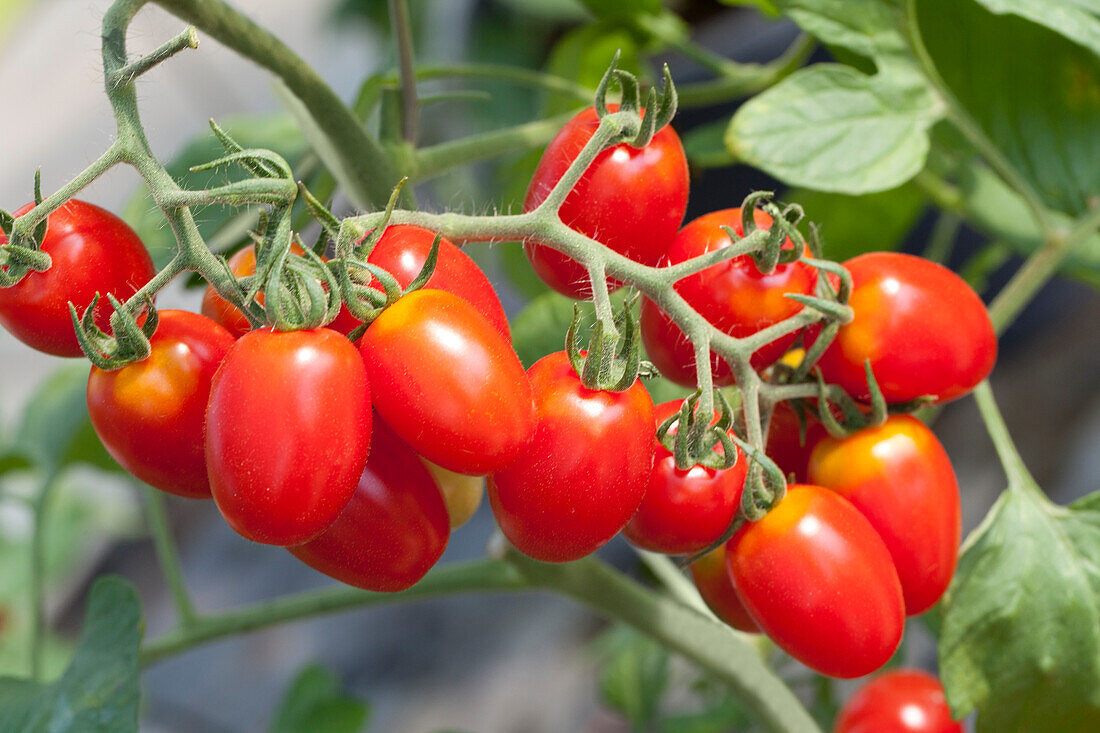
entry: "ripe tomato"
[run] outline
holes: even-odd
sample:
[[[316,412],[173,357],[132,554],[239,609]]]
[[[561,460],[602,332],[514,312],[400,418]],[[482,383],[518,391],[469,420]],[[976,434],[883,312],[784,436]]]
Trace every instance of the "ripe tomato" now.
[[[952,719],[942,686],[937,678],[923,671],[912,669],[897,669],[882,674],[861,686],[842,708],[833,733],[963,733],[963,726]]]
[[[369,383],[362,362],[351,343],[342,335],[327,329],[293,332],[256,329],[242,336],[229,352],[214,379],[207,412],[206,429],[207,465],[214,499],[232,529],[255,542],[285,546],[307,542],[331,525],[350,500],[366,463],[370,445],[372,418]]]
[[[891,252],[873,252],[856,257],[843,263],[852,275],[853,289],[849,303],[855,312],[854,320],[840,328],[838,336],[818,362],[825,380],[839,385],[856,398],[866,400],[870,397],[864,370],[864,361],[869,359],[878,385],[888,403],[906,402],[930,394],[938,402],[946,402],[968,393],[991,372],[997,356],[997,339],[985,305],[967,283],[949,269],[921,257]]]
[[[833,490],[845,497],[869,520],[886,544],[898,573],[909,615],[919,614],[934,605],[945,591],[954,573],[961,534],[961,512],[958,486],[949,458],[934,433],[916,418],[906,415],[893,415],[881,426],[863,430],[845,439],[826,436],[813,450],[809,465],[809,481]]]
[[[488,477],[488,492],[492,510],[505,536],[520,551],[536,559],[551,562],[573,561],[594,552],[621,530],[641,504],[653,469],[656,428],[651,398],[639,380],[624,392],[593,391],[583,386],[564,352],[555,352],[536,362],[527,372],[535,397],[537,424],[532,440],[516,461]]]
[[[455,529],[463,525],[472,517],[480,505],[485,491],[485,477],[465,475],[450,471],[421,458],[441,491],[447,510],[451,530]]]
[[[733,337],[742,338],[797,314],[804,307],[783,296],[787,294],[813,295],[817,280],[817,270],[800,262],[780,265],[769,275],[761,274],[751,256],[744,255],[716,265],[676,282],[675,289],[696,311],[719,329]],[[665,377],[684,386],[696,386],[694,347],[676,324],[650,300],[643,299],[641,311],[641,331],[649,357]],[[673,265],[733,244],[721,226],[728,226],[739,235],[743,234],[740,208],[732,208],[706,214],[687,224],[676,236],[667,250],[666,264]],[[796,333],[771,342],[754,354],[751,361],[754,368],[761,369],[775,362],[795,341]],[[712,352],[712,374],[716,385],[733,385],[734,377],[728,364]],[[774,221],[766,212],[754,210],[754,220],[759,229],[769,229]],[[794,246],[789,238],[782,247],[789,249]]]
[[[42,352],[63,357],[83,356],[71,319],[68,303],[73,302],[80,316],[98,293],[101,297],[95,309],[95,322],[104,332],[111,333],[110,318],[113,310],[106,296],[109,292],[124,302],[155,276],[153,263],[138,235],[122,220],[110,212],[95,205],[74,199],[50,214],[41,249],[52,257],[52,265],[45,273],[31,272],[14,286],[0,289],[0,324],[22,342]],[[34,207],[28,203],[14,213],[17,218]],[[0,231],[0,244],[7,244],[7,237]]]
[[[800,424],[794,409],[786,402],[781,402],[776,405],[770,421],[765,453],[773,460],[786,476],[794,475],[796,482],[808,482],[808,466],[812,450],[828,433],[824,426],[812,415],[807,414],[807,419],[805,440],[801,440]]]
[[[850,679],[865,675],[884,665],[897,649],[903,633],[905,612],[900,583],[886,546],[865,517],[841,495],[813,485],[793,485],[782,500],[762,519],[741,527],[726,546],[726,557],[730,576],[745,607],[764,632],[793,657],[822,674]]]
[[[685,471],[677,469],[673,455],[659,441],[654,440],[656,455],[652,476],[640,507],[624,529],[625,536],[634,544],[645,549],[666,554],[690,554],[700,551],[719,539],[730,526],[739,507],[748,464],[747,458],[739,449],[736,463],[728,469],[718,470],[697,465]],[[659,426],[663,421],[680,410],[682,400],[672,400],[655,407],[655,424]],[[675,427],[669,433],[675,434]]]
[[[749,633],[760,633],[760,628],[745,609],[730,578],[727,568],[725,545],[708,553],[690,565],[690,569],[693,580],[702,598],[719,619],[736,629]]]
[[[656,133],[648,145],[640,149],[621,143],[600,153],[566,198],[559,212],[561,220],[569,227],[599,241],[615,251],[643,264],[656,265],[674,237],[686,211],[689,184],[686,158],[680,139],[670,125]],[[581,112],[565,125],[548,146],[537,167],[525,198],[524,211],[532,211],[546,198],[599,126],[599,119],[594,107]],[[538,276],[554,290],[573,298],[591,298],[591,286],[586,269],[566,256],[548,247],[529,241],[523,247]],[[608,278],[609,289],[616,289],[621,284]],[[617,105],[608,105],[612,112],[617,110]]]
[[[92,425],[106,449],[127,471],[151,486],[176,495],[193,498],[210,498],[203,438],[205,414],[213,376],[234,342],[233,337],[218,324],[200,315],[178,310],[162,310],[156,333],[150,340],[152,351],[148,358],[115,371],[105,371],[92,365],[87,388],[87,402]]]
[[[439,489],[428,470],[412,450],[393,434],[381,420],[375,419],[369,459],[351,499],[332,525],[310,542],[287,549],[300,560],[317,570],[346,584],[373,591],[393,592],[403,590],[418,582],[441,556],[449,540],[448,514]]]
[[[497,329],[467,301],[446,291],[425,289],[408,294],[386,310],[369,327],[360,342],[361,355],[374,388],[376,410],[398,436],[423,457],[447,469],[466,474],[483,474],[512,462],[527,441],[536,423],[530,388],[518,357]]]
[[[226,328],[236,339],[251,331],[252,327],[247,317],[215,291],[213,287],[209,286],[205,290],[201,308],[201,313]],[[231,272],[238,278],[255,275],[257,262],[254,245],[248,245],[232,255],[227,262]],[[291,252],[296,255],[303,255],[304,251],[296,244],[291,244]],[[256,302],[261,305],[265,303],[264,294],[261,292],[256,295]]]

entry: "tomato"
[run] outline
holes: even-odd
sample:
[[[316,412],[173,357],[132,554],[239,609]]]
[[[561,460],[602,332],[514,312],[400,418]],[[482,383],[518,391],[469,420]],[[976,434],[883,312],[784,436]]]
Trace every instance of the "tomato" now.
[[[965,727],[952,719],[942,686],[937,678],[923,671],[912,669],[897,669],[882,674],[861,686],[842,708],[834,729],[834,733],[963,733]]]
[[[623,392],[596,391],[584,387],[564,352],[553,353],[536,362],[528,371],[537,411],[537,426],[529,444],[516,461],[488,478],[489,503],[504,535],[520,551],[536,559],[551,562],[571,561],[593,553],[621,530],[641,504],[653,470],[656,429],[652,401],[640,380]]]
[[[882,426],[865,429],[843,440],[827,436],[814,448],[809,465],[809,481],[833,490],[845,497],[870,521],[889,549],[901,583],[908,615],[919,614],[934,605],[944,593],[954,573],[961,535],[961,512],[958,486],[949,458],[934,433],[916,418],[906,415],[892,415]]]
[[[155,276],[153,263],[138,235],[122,220],[110,212],[92,204],[74,199],[69,201],[49,215],[46,233],[40,248],[52,258],[52,266],[45,272],[31,272],[14,286],[0,289],[0,324],[22,342],[42,352],[63,357],[81,357],[83,353],[77,340],[68,305],[71,301],[81,316],[97,294],[101,296],[94,312],[96,325],[106,333],[111,333],[110,320],[113,309],[107,298],[108,292],[124,302]],[[33,204],[27,204],[15,212],[16,218],[33,209]],[[7,237],[0,231],[0,244],[7,244]]]
[[[512,462],[527,441],[535,424],[531,389],[517,356],[500,332],[466,300],[442,290],[422,289],[406,295],[387,309],[372,323],[360,341],[360,351],[373,385],[377,412],[401,439],[427,460],[460,474],[483,474]]]
[[[760,628],[745,609],[728,574],[725,546],[720,546],[689,565],[694,583],[704,601],[720,620],[741,631],[749,633],[760,633]]]
[[[864,360],[870,360],[876,381],[888,403],[904,402],[928,395],[943,403],[968,393],[991,372],[997,356],[997,340],[989,315],[979,296],[959,276],[943,266],[917,256],[888,252],[871,252],[844,262],[854,281],[850,304],[855,314],[852,322],[841,327],[837,336],[818,363],[826,381],[837,384],[857,399],[868,400],[870,395],[864,372]]]
[[[447,510],[451,529],[456,529],[469,521],[481,504],[485,486],[485,477],[465,475],[450,471],[421,458],[441,491]]]
[[[779,265],[771,274],[762,275],[750,255],[744,255],[713,266],[679,281],[674,288],[695,310],[720,330],[733,337],[744,338],[797,314],[804,306],[783,296],[787,294],[813,295],[818,275],[815,269],[800,262]],[[641,309],[641,330],[648,355],[664,376],[683,386],[696,386],[694,347],[676,324],[652,301],[644,298]],[[740,208],[732,208],[706,214],[687,224],[670,244],[664,264],[673,265],[733,244],[721,226],[728,226],[739,235],[743,235]],[[784,354],[795,341],[797,334],[790,334],[767,344],[753,355],[751,362],[755,370],[767,367]],[[714,384],[733,385],[734,376],[728,364],[712,351],[711,364]],[[754,210],[754,221],[759,229],[769,229],[774,221],[766,212]],[[782,246],[788,249],[795,245],[788,238]]]
[[[904,629],[905,611],[901,587],[889,551],[869,521],[847,500],[830,490],[810,485],[793,485],[782,500],[764,518],[741,527],[726,546],[726,559],[731,578],[746,609],[765,633],[794,658],[826,676],[850,678],[866,675],[884,665],[897,649]]]
[[[449,540],[448,515],[440,490],[427,469],[413,451],[391,432],[381,420],[375,419],[369,459],[351,499],[332,525],[311,541],[288,549],[297,558],[315,569],[346,584],[373,591],[393,592],[403,590],[418,582],[441,556]]]
[[[237,338],[252,330],[251,324],[244,314],[215,291],[211,285],[205,289],[201,307],[201,313],[219,323]],[[257,262],[254,245],[250,244],[233,254],[226,262],[235,277],[248,277],[255,274]],[[291,254],[300,256],[304,255],[304,251],[298,244],[291,244]],[[256,294],[256,302],[262,306],[266,300],[262,291]]]
[[[806,438],[802,440],[799,419],[793,408],[786,402],[781,402],[776,405],[770,421],[765,452],[773,460],[786,476],[794,475],[796,482],[807,482],[808,468],[811,452],[818,442],[829,435],[827,430],[813,415],[806,413]]]
[[[624,534],[634,544],[648,550],[669,554],[691,554],[704,549],[719,539],[729,528],[739,508],[748,462],[743,452],[738,449],[737,462],[730,469],[718,470],[697,465],[685,471],[677,468],[674,457],[659,441],[654,440],[656,453],[653,473],[643,500],[637,512],[625,527]],[[654,408],[656,426],[680,410],[682,400],[672,400]]]
[[[350,500],[366,463],[370,445],[372,418],[369,381],[356,350],[344,336],[327,329],[291,332],[256,329],[242,336],[232,348],[214,378],[206,419],[206,456],[213,497],[230,526],[244,537],[260,543],[287,546],[309,541],[331,525]]]
[[[648,145],[639,149],[621,143],[601,152],[595,159],[567,197],[559,211],[560,218],[569,227],[604,244],[613,250],[643,264],[656,265],[673,239],[686,211],[689,182],[687,161],[680,139],[670,125],[656,133]],[[532,211],[546,198],[599,126],[599,118],[594,108],[588,108],[571,119],[550,143],[538,164],[525,198],[524,211]],[[582,299],[591,297],[591,286],[586,269],[565,255],[534,241],[527,241],[524,249],[536,273],[551,288],[570,297]],[[621,284],[608,278],[609,289],[616,289]],[[610,111],[617,111],[617,105],[609,105]]]
[[[162,310],[156,331],[150,340],[151,352],[149,358],[109,372],[92,365],[87,388],[87,403],[92,424],[102,443],[115,460],[138,479],[163,491],[190,498],[210,498],[203,437],[205,413],[214,374],[234,342],[233,337],[218,324],[198,314],[175,310]]]

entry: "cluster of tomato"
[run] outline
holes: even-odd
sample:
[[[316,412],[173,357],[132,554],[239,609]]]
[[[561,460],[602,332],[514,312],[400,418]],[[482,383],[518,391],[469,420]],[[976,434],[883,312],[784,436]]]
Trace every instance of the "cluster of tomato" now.
[[[695,555],[722,538],[738,516],[749,461],[742,453],[730,468],[682,467],[657,437],[657,426],[680,411],[679,401],[655,406],[641,380],[620,391],[587,387],[565,351],[548,355],[525,371],[510,344],[509,324],[488,279],[462,251],[444,239],[426,285],[401,297],[364,328],[346,309],[328,327],[289,333],[258,327],[210,288],[201,313],[161,310],[148,358],[109,372],[93,366],[88,385],[89,413],[102,442],[123,467],[154,487],[186,497],[212,497],[231,527],[250,540],[289,548],[301,560],[344,583],[391,592],[414,585],[441,556],[452,528],[466,521],[480,500],[482,474],[498,525],[515,549],[542,561],[565,562],[589,555],[621,531],[638,547],[674,555]],[[771,421],[767,453],[783,471],[798,481],[763,519],[742,525],[727,544],[692,564],[692,573],[704,598],[721,618],[740,630],[765,632],[793,656],[825,674],[847,678],[866,674],[886,663],[900,642],[905,616],[924,612],[941,597],[954,571],[960,532],[959,494],[951,466],[935,436],[918,420],[901,414],[844,439],[829,436],[824,426],[781,403]],[[997,342],[981,299],[949,269],[906,254],[876,253],[850,259],[854,320],[842,326],[817,365],[823,378],[863,401],[871,399],[867,363],[886,403],[953,399],[972,389],[992,369]],[[642,149],[622,143],[600,153],[560,208],[562,222],[641,263],[663,267],[733,244],[723,226],[743,234],[739,208],[709,213],[680,228],[688,197],[688,166],[677,134],[666,126]],[[88,204],[72,200],[50,216],[42,247],[54,266],[0,292],[0,323],[33,347],[68,357],[80,354],[66,303],[88,304],[96,292],[129,297],[154,275],[141,241],[116,216]],[[752,256],[743,254],[683,279],[674,288],[706,319],[730,336],[745,337],[797,314],[803,306],[786,295],[814,295],[819,271],[800,259],[761,274]],[[652,302],[642,301],[640,330],[649,356],[663,375],[683,385],[696,385],[694,349],[675,323]],[[567,124],[546,150],[524,204],[529,211],[543,201],[600,124],[591,108]],[[387,226],[368,258],[407,288],[426,262],[436,235],[418,227]],[[592,296],[586,269],[543,243],[530,241],[524,246],[535,271],[553,288],[576,299]],[[814,328],[778,339],[755,352],[751,365],[763,371],[800,344],[809,349],[821,331]],[[248,247],[228,261],[237,276],[254,274],[256,254]],[[715,355],[711,374],[716,385],[733,384],[733,370]],[[770,228],[770,216],[754,211],[756,227]],[[108,310],[95,312],[98,326],[109,329]]]

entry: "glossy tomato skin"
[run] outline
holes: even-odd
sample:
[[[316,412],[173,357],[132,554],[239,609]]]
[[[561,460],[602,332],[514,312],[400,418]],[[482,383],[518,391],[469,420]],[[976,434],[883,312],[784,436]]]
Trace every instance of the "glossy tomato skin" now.
[[[257,329],[242,336],[230,351],[214,379],[207,412],[206,455],[213,498],[232,529],[254,542],[283,546],[296,545],[311,540],[332,524],[351,498],[366,463],[370,445],[372,418],[369,381],[356,350],[344,336],[328,329],[292,332]]]
[[[701,596],[707,605],[719,619],[736,629],[748,633],[760,633],[760,628],[745,609],[729,576],[725,554],[725,546],[723,545],[708,553],[694,562],[689,566],[693,581]]]
[[[424,458],[446,469],[465,474],[484,474],[510,463],[523,447],[534,429],[535,420],[531,389],[522,366],[508,341],[470,303],[450,292],[424,289],[406,295],[373,322],[360,341],[360,352],[374,388],[376,410],[394,432]]]
[[[218,324],[198,314],[176,310],[161,310],[157,329],[150,340],[151,352],[149,358],[109,372],[92,365],[87,388],[87,403],[92,424],[103,445],[115,460],[138,479],[162,491],[189,498],[211,498],[204,449],[204,419],[213,376],[234,342],[233,337]]]
[[[958,485],[949,458],[933,432],[917,419],[908,415],[892,415],[881,426],[866,429],[842,440],[827,436],[814,448],[809,465],[809,478],[812,483],[831,489],[845,497],[870,521],[889,549],[900,579],[909,616],[921,613],[936,603],[946,590],[955,570],[961,536],[961,511]]]
[[[796,483],[815,483],[808,480],[808,472],[810,457],[815,446],[828,435],[827,429],[812,415],[806,414],[806,424],[805,439],[801,438],[801,427],[797,415],[787,402],[781,402],[776,405],[770,421],[765,452],[777,465],[785,476],[794,476]]]
[[[594,391],[583,386],[564,352],[555,352],[535,363],[527,372],[535,397],[538,424],[528,446],[512,464],[488,477],[489,503],[504,535],[521,553],[546,562],[566,562],[591,554],[621,530],[642,502],[653,469],[655,430],[652,400],[639,380],[624,392]]]
[[[748,462],[743,452],[738,449],[737,462],[729,469],[719,470],[697,465],[685,471],[677,469],[673,455],[659,441],[655,440],[655,459],[653,472],[642,503],[624,529],[625,536],[636,546],[666,554],[691,554],[701,551],[719,539],[729,528],[739,508]],[[658,405],[654,410],[656,426],[679,411],[683,401],[674,400]],[[669,433],[675,435],[675,425]]]
[[[989,315],[979,296],[957,275],[941,265],[913,255],[889,252],[874,252],[855,257],[843,264],[852,275],[853,289],[849,302],[855,313],[853,321],[841,327],[837,336],[818,363],[827,382],[838,384],[857,399],[867,400],[870,396],[864,372],[864,361],[869,359],[880,389],[888,403],[906,402],[931,394],[937,402],[946,402],[966,394],[991,372],[997,356],[997,340]]]
[[[849,502],[837,493],[813,485],[792,485],[783,499],[762,520],[744,525],[727,544],[726,557],[731,579],[744,605],[758,625],[785,651],[817,672],[834,677],[851,678],[866,675],[883,666],[895,652],[901,640],[906,614],[899,580],[887,548],[866,518]]]
[[[860,687],[841,709],[833,733],[963,733],[965,727],[952,719],[942,685],[936,677],[920,670],[908,669],[896,669],[879,675]]]
[[[332,525],[311,541],[288,549],[300,560],[317,570],[346,584],[373,591],[394,592],[406,589],[418,582],[439,559],[447,545],[450,531],[447,512],[439,487],[418,457],[381,420],[375,419],[369,459],[351,499]]]
[[[600,153],[566,198],[559,212],[562,221],[571,228],[599,241],[615,251],[643,264],[655,265],[673,239],[686,211],[689,184],[686,158],[680,139],[670,125],[657,133],[646,147],[637,149],[624,142]],[[599,126],[599,118],[593,107],[581,112],[568,122],[550,143],[538,164],[524,202],[524,211],[532,211],[546,198]],[[536,273],[551,288],[570,297],[582,299],[591,297],[591,287],[586,269],[561,253],[532,241],[525,243],[524,249]],[[609,278],[609,289],[616,289],[620,284]],[[611,111],[617,111],[617,105],[608,105]]]
[[[680,280],[675,286],[678,293],[706,319],[730,336],[742,338],[797,314],[804,306],[783,296],[787,294],[813,295],[817,280],[817,270],[800,262],[780,265],[769,275],[761,275],[750,255],[742,255]],[[645,346],[650,358],[664,376],[683,386],[696,386],[693,346],[676,324],[650,300],[644,298],[641,310],[641,329]],[[674,265],[714,250],[731,246],[731,238],[720,228],[727,225],[739,235],[743,234],[740,208],[732,208],[706,214],[687,224],[672,241],[663,264]],[[751,362],[754,368],[761,369],[771,365],[789,349],[797,335],[791,334],[768,344],[753,355]],[[728,364],[712,352],[711,359],[714,382],[719,385],[733,385],[734,377]],[[769,229],[773,219],[763,211],[754,210],[754,220],[759,229]],[[789,238],[782,247],[789,248],[794,246]]]
[[[110,334],[110,317],[113,310],[106,296],[110,293],[123,302],[155,276],[154,264],[138,235],[122,220],[109,211],[89,203],[72,199],[48,216],[47,229],[41,249],[52,257],[51,267],[44,273],[31,272],[13,287],[0,289],[0,324],[22,342],[42,352],[61,357],[81,357],[83,353],[77,340],[67,304],[71,301],[81,316],[98,291],[101,296],[95,310],[95,322],[100,329]],[[33,204],[27,204],[14,213],[17,218],[31,210]],[[7,237],[0,231],[0,244],[7,244]]]

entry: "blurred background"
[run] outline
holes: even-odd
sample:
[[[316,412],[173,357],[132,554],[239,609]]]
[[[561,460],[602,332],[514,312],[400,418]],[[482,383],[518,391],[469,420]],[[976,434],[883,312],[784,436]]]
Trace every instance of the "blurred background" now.
[[[205,646],[158,664],[143,676],[143,731],[264,731],[286,687],[304,666],[318,661],[336,672],[350,693],[370,703],[372,731],[628,731],[626,721],[601,700],[599,680],[609,644],[592,642],[607,630],[603,622],[565,601],[545,595],[463,597],[356,612],[285,626]],[[54,190],[98,156],[114,134],[113,118],[102,88],[99,28],[107,0],[0,0],[0,84],[5,100],[0,118],[0,206],[10,211],[31,199],[34,169],[41,168],[44,191]],[[1004,337],[992,382],[1018,446],[1037,480],[1059,504],[1096,489],[1100,475],[1100,352],[1100,294],[1074,281],[1059,279],[1050,284]],[[146,638],[170,628],[174,616],[141,520],[140,494],[118,475],[84,467],[67,473],[50,533],[51,581],[47,587],[51,658],[62,667],[80,621],[89,580],[100,573],[120,573],[137,584],[146,610]],[[572,0],[418,0],[411,3],[421,64],[488,61],[544,68],[593,84],[617,45],[631,47],[632,39],[592,33],[584,8]],[[184,53],[144,77],[138,87],[143,119],[154,149],[165,162],[209,143],[208,118],[225,125],[260,126],[292,152],[303,149],[267,74],[204,37],[198,50]],[[200,610],[220,609],[331,583],[278,549],[248,543],[225,526],[212,503],[169,500],[188,584]],[[316,0],[307,3],[236,0],[233,4],[285,41],[348,100],[368,74],[394,64],[384,0]],[[26,554],[31,520],[26,505],[9,497],[27,489],[8,474],[0,516],[0,672],[17,672],[25,659]],[[798,35],[795,26],[747,10],[700,0],[678,4],[696,41],[736,61],[763,62],[779,56]],[[1005,481],[971,399],[949,405],[935,426],[957,470],[963,495],[965,531],[977,524]],[[422,208],[470,211],[517,208],[538,152],[450,174],[418,192]],[[531,90],[491,86],[492,99],[453,100],[425,113],[423,140],[436,141],[528,120],[552,101]],[[86,373],[85,362],[65,363],[34,352],[0,330],[0,433],[14,432],[36,392],[51,389],[56,370]],[[778,184],[744,165],[695,168],[687,220],[716,208],[738,205],[748,191]],[[163,248],[167,237],[132,171],[119,166],[81,196],[120,213]],[[473,250],[497,283],[509,312],[516,313],[540,287],[515,266],[516,247]],[[897,233],[847,222],[863,237],[862,250],[891,246],[876,236],[901,238],[903,250],[922,252],[933,224],[920,197],[913,197],[908,224]],[[180,31],[182,23],[157,8],[148,8],[132,26],[131,53],[149,51]],[[482,556],[494,524],[485,504],[471,522],[454,533],[443,562]],[[730,115],[731,105],[687,110],[673,123],[681,135]],[[934,648],[919,622],[912,622],[906,661],[934,669]],[[678,84],[705,77],[702,69],[676,52],[660,52],[650,62],[668,60]],[[159,305],[197,310],[202,292],[180,282],[162,295]],[[950,261],[962,267],[981,244],[978,234],[962,228]],[[987,277],[986,296],[1004,282],[1020,261],[1007,253]],[[616,566],[636,569],[638,559],[620,539],[601,551]]]

